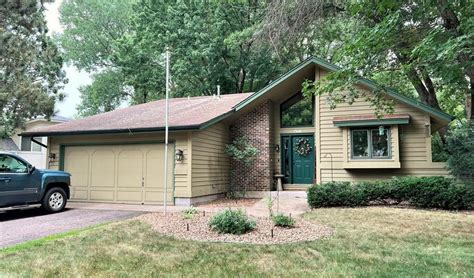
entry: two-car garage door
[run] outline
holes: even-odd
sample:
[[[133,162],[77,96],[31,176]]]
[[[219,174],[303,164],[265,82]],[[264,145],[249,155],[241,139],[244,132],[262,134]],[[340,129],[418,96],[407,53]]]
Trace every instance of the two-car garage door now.
[[[163,204],[164,195],[164,144],[132,144],[126,145],[80,146],[66,146],[64,156],[64,170],[71,173],[72,196],[73,200],[122,203],[151,204]],[[172,145],[168,149],[168,178],[167,203],[173,204],[173,164],[174,160]]]

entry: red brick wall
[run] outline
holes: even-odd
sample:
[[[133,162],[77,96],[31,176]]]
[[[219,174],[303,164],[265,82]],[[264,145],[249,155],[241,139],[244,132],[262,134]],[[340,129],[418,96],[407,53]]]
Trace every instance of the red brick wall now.
[[[273,105],[271,101],[267,101],[241,117],[232,124],[231,129],[231,140],[242,137],[247,138],[250,144],[258,149],[258,153],[256,158],[250,166],[234,161],[231,162],[232,183],[238,190],[255,191],[265,191],[271,189],[273,181],[273,164],[271,160],[271,153],[274,144],[273,127]]]

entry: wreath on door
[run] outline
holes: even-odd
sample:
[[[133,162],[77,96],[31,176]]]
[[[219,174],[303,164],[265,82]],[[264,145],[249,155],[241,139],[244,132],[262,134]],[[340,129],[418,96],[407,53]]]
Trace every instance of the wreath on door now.
[[[296,143],[295,146],[295,151],[301,156],[306,156],[310,154],[311,150],[311,145],[308,139],[304,138],[299,138]]]

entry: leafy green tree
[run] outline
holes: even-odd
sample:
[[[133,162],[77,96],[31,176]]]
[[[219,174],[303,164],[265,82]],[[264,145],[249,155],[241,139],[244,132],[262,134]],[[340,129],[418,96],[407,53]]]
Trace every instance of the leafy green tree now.
[[[126,101],[129,95],[129,90],[127,90],[123,84],[123,77],[121,73],[117,71],[109,70],[93,75],[93,82],[91,85],[81,86],[79,90],[81,94],[81,103],[76,107],[80,117],[84,117],[111,111],[117,108],[125,101]]]
[[[350,11],[367,25],[367,29],[358,36],[348,48],[348,56],[353,57],[352,69],[364,72],[369,78],[372,72],[382,71],[403,73],[412,85],[421,101],[435,108],[441,109],[450,107],[442,105],[440,99],[440,91],[447,91],[452,95],[463,98],[469,96],[470,87],[467,79],[473,80],[474,76],[470,73],[473,69],[473,44],[472,35],[474,26],[472,22],[474,4],[469,1],[452,1],[448,4],[445,0],[438,1],[378,1],[374,9],[372,1],[363,1],[349,6]],[[447,18],[446,13],[452,14],[457,22],[458,34],[453,33],[447,27],[453,19]],[[466,102],[465,116],[470,120],[471,116]]]
[[[473,79],[473,26],[472,21],[474,9],[472,1],[406,1],[400,0],[374,1],[370,0],[356,1],[313,1],[309,0],[295,1],[274,1],[274,5],[287,9],[289,13],[270,13],[267,17],[267,34],[284,33],[275,40],[281,39],[280,46],[289,43],[298,38],[310,45],[312,41],[311,37],[324,38],[320,30],[327,28],[318,22],[329,20],[340,22],[349,18],[352,23],[350,36],[339,37],[340,42],[329,43],[329,49],[333,49],[334,44],[338,46],[334,61],[346,70],[329,74],[322,83],[305,84],[307,93],[326,94],[335,106],[339,102],[351,102],[360,97],[369,98],[379,114],[391,112],[391,103],[384,100],[379,93],[387,88],[382,87],[372,96],[364,95],[353,86],[358,80],[358,75],[377,80],[382,84],[388,84],[408,96],[415,97],[433,107],[443,109],[449,113],[458,114],[460,107],[464,109],[464,117],[468,119],[472,118],[472,96],[474,86],[470,83]],[[314,54],[324,57],[324,53],[315,49]],[[338,38],[337,34],[328,37]]]
[[[447,161],[447,165],[448,169],[452,175],[466,182],[468,182],[474,185],[474,125],[470,126],[466,126],[455,130],[450,133],[447,138],[447,150],[449,154],[449,157]]]
[[[114,47],[116,43],[123,35],[129,33],[131,24],[130,19],[132,11],[133,0],[65,0],[61,3],[60,10],[60,22],[63,26],[64,30],[59,39],[61,46],[64,50],[66,60],[71,62],[79,69],[83,69],[89,72],[93,72],[101,68],[107,68],[116,66],[110,58],[114,51]]]
[[[253,91],[265,85],[281,71],[281,64],[275,63],[270,46],[257,42],[255,35],[265,11],[266,1],[160,1],[142,0],[135,6],[133,32],[123,38],[116,57],[117,63],[125,73],[127,83],[135,88],[136,96],[133,102],[145,102],[161,96],[164,88],[163,79],[164,74],[162,54],[168,46],[172,54],[171,67],[174,96],[210,95],[216,92],[216,85],[220,85],[224,93]]]
[[[0,109],[1,113],[0,120],[0,136],[9,136],[15,128],[22,126],[26,119],[42,115],[49,117],[54,113],[55,102],[64,98],[58,91],[66,80],[62,68],[63,60],[56,46],[48,36],[42,5],[36,0],[23,1],[15,0],[0,0]]]
[[[65,58],[79,69],[82,69],[94,74],[92,84],[80,88],[81,98],[81,103],[77,106],[78,114],[83,117],[113,110],[127,99],[128,94],[125,90],[125,80],[123,74],[112,59],[118,41],[130,31],[131,23],[130,19],[132,11],[133,0],[65,0],[60,7],[60,21],[64,28],[64,32],[58,37],[65,54]]]

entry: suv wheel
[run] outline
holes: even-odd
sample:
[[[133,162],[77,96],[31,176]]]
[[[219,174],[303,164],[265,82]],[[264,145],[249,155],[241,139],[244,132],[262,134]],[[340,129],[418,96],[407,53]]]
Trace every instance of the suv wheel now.
[[[44,197],[42,201],[42,207],[49,212],[58,212],[62,211],[65,207],[67,202],[67,197],[65,192],[62,188],[56,187],[48,190]]]

